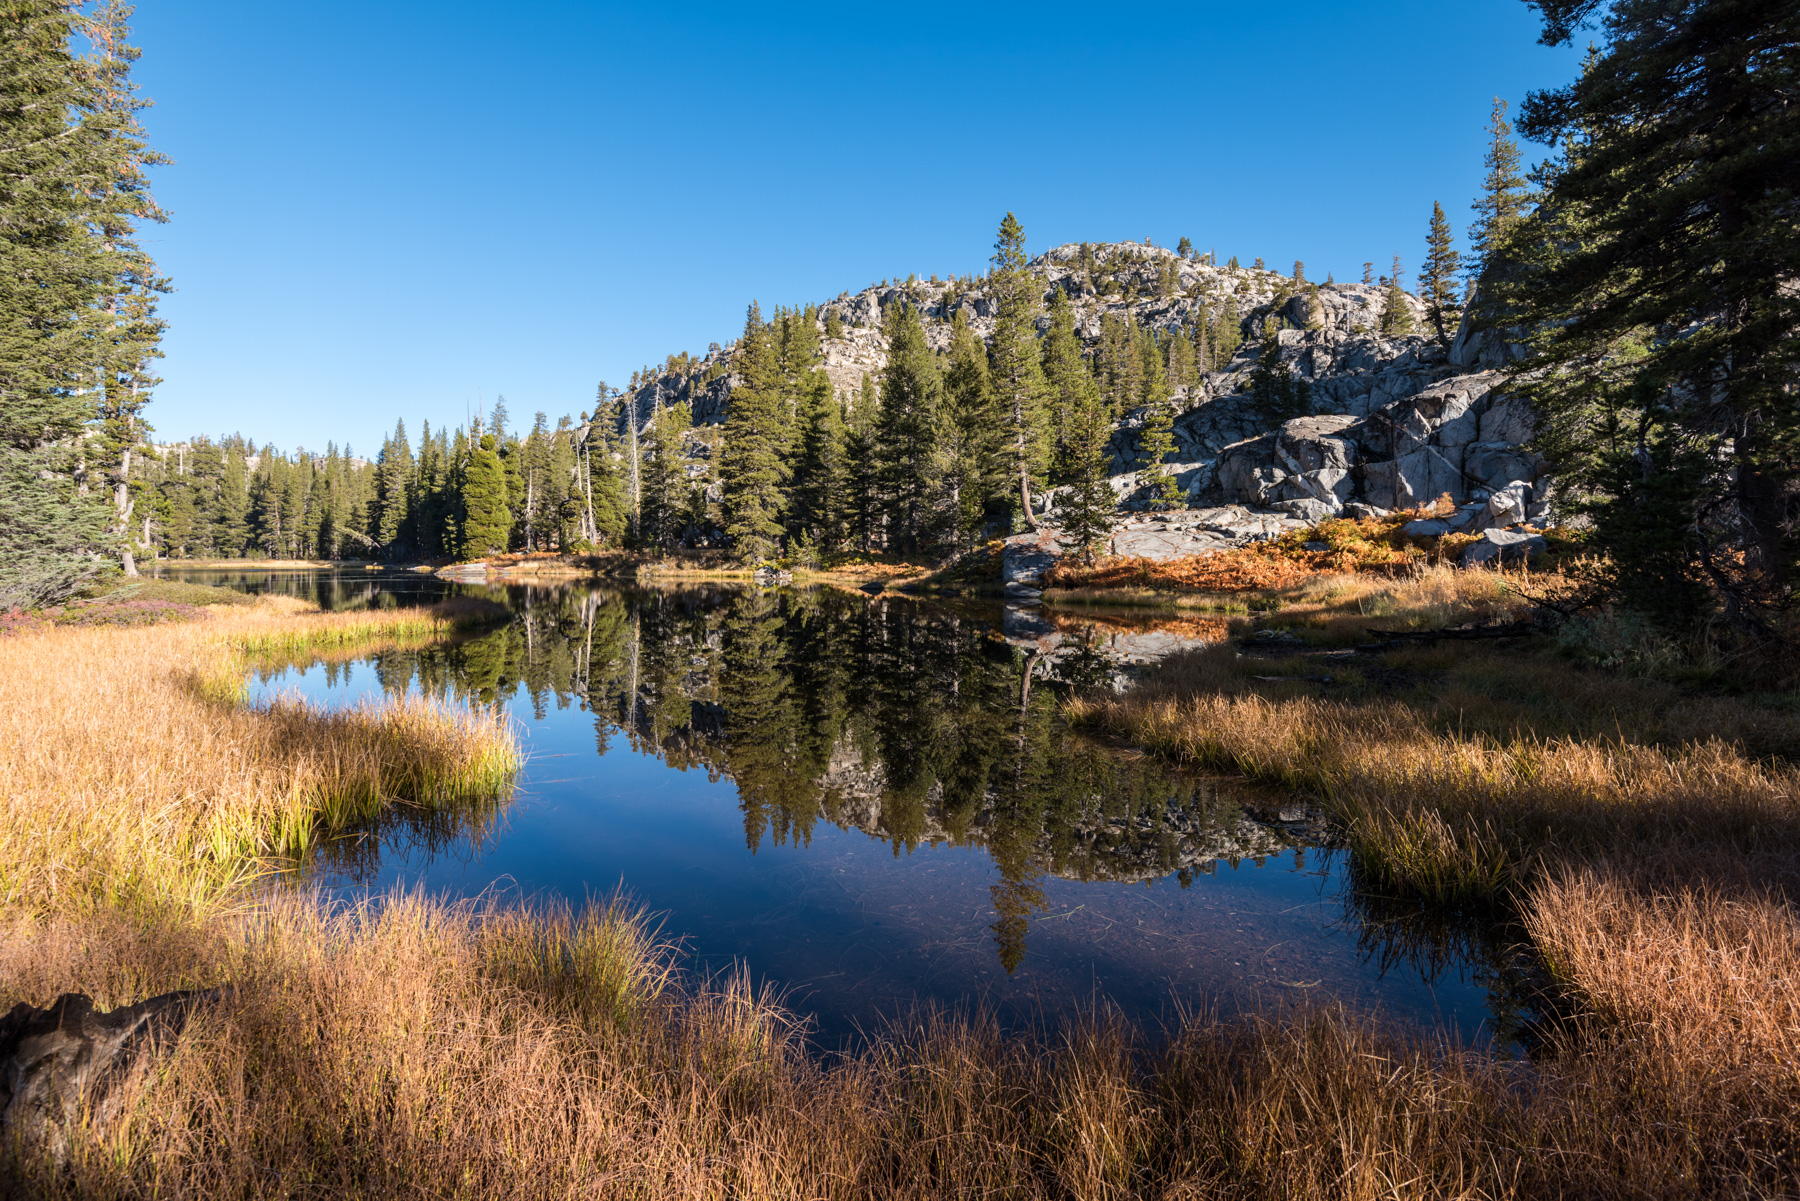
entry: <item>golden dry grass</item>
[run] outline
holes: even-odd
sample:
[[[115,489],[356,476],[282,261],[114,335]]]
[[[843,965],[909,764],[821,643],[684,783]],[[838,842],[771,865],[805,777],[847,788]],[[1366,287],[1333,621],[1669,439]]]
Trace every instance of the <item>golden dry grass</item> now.
[[[1273,698],[1247,691],[1105,698],[1073,702],[1072,713],[1182,761],[1231,770],[1316,795],[1341,823],[1362,867],[1384,884],[1435,900],[1496,899],[1534,878],[1546,863],[1646,848],[1698,844],[1741,850],[1800,848],[1800,773],[1788,765],[1759,762],[1734,744],[1713,738],[1672,747],[1648,746],[1618,738],[1546,737],[1525,730],[1498,735],[1475,729],[1441,730],[1427,714],[1399,701],[1346,702],[1307,696]]]
[[[1285,594],[1280,612],[1230,620],[1238,635],[1270,624],[1301,640],[1274,657],[1247,657],[1227,645],[1169,659],[1156,674],[1125,695],[1076,699],[1070,714],[1178,759],[1313,793],[1341,820],[1363,867],[1381,884],[1444,900],[1457,895],[1495,898],[1531,879],[1548,862],[1687,845],[1800,853],[1800,714],[1725,695],[1689,692],[1671,684],[1579,668],[1543,644],[1426,643],[1375,656],[1328,654],[1370,639],[1370,632],[1510,622],[1522,615],[1531,586],[1517,574],[1436,568],[1403,580],[1326,576]]]
[[[1319,580],[1288,592],[1275,623],[1305,640],[1269,657],[1243,657],[1231,646],[1190,653],[1126,695],[1075,701],[1073,714],[1175,758],[1234,771],[1314,795],[1340,822],[1360,885],[1452,907],[1476,901],[1516,915],[1546,971],[1551,1007],[1561,1015],[1538,1059],[1543,1078],[1575,1105],[1544,1138],[1543,1153],[1572,1172],[1564,1188],[1520,1187],[1520,1195],[1585,1195],[1574,1153],[1642,1175],[1644,1195],[1785,1195],[1797,1186],[1793,1158],[1800,1118],[1800,768],[1800,716],[1750,700],[1574,667],[1542,642],[1510,645],[1439,643],[1365,659],[1323,653],[1381,629],[1511,620],[1518,590],[1503,575],[1430,571],[1386,584],[1364,577]],[[1645,1121],[1710,1147],[1715,1165],[1700,1174],[1646,1137]]]
[[[201,906],[222,902],[270,856],[290,857],[397,798],[422,806],[461,802],[505,791],[519,756],[515,736],[500,715],[410,698],[330,713],[289,699],[256,708],[239,702],[246,665],[317,648],[370,648],[442,636],[455,626],[454,614],[389,611],[338,615],[310,612],[298,602],[272,599],[242,608],[216,607],[208,620],[143,629],[52,629],[22,632],[0,640],[0,774],[9,784],[0,806],[0,903],[42,910],[80,909],[97,905]]]
[[[0,764],[19,777],[0,842],[12,886],[0,901],[0,1008],[79,988],[107,1007],[168,990],[229,985],[128,1088],[120,1121],[75,1127],[62,1167],[28,1150],[0,1149],[0,1193],[36,1197],[1130,1198],[1731,1197],[1792,1191],[1797,1129],[1792,1089],[1757,1087],[1633,1023],[1682,1032],[1713,1020],[1718,1063],[1775,1063],[1793,1046],[1781,1023],[1747,1023],[1707,985],[1659,990],[1687,961],[1662,952],[1685,930],[1697,956],[1725,945],[1712,981],[1740,979],[1794,941],[1771,897],[1732,919],[1680,899],[1619,917],[1631,900],[1570,874],[1539,876],[1540,937],[1573,993],[1591,998],[1595,1024],[1574,1023],[1534,1062],[1511,1062],[1325,1009],[1225,1020],[1197,1013],[1160,1038],[1099,1012],[1047,1035],[1021,1036],[983,1020],[919,1013],[838,1062],[815,1057],[776,998],[742,977],[690,980],[641,914],[615,902],[578,912],[498,897],[460,905],[399,893],[347,908],[286,890],[233,891],[219,868],[241,847],[206,832],[271,840],[298,779],[324,794],[407,763],[453,767],[501,737],[477,717],[426,713],[415,730],[395,708],[339,719],[297,708],[248,709],[215,699],[238,647],[295,647],[279,626],[321,619],[267,606],[178,628],[52,631],[0,641]],[[1271,737],[1296,766],[1333,767],[1328,748],[1296,739],[1298,721],[1333,717],[1308,699],[1283,727],[1249,718],[1280,703],[1241,694],[1231,738]],[[1367,750],[1442,737],[1431,721],[1410,710],[1354,732]],[[1474,759],[1443,764],[1444,778],[1493,795],[1504,762]],[[1634,974],[1615,965],[1622,951],[1653,962]],[[393,633],[368,620],[359,636],[371,643]],[[1773,996],[1765,979],[1742,996]]]
[[[1679,875],[1596,864],[1560,871],[1532,889],[1524,921],[1552,972],[1577,991],[1592,1013],[1607,1026],[1606,1037],[1632,1042],[1683,1067],[1687,1075],[1735,1080],[1741,1085],[1793,1093],[1800,1089],[1800,916],[1783,892],[1758,882],[1739,865],[1714,861],[1701,873],[1689,866]]]
[[[1671,1091],[1663,1062],[1568,1044],[1538,1064],[1500,1062],[1431,1038],[1408,1039],[1328,1009],[1224,1020],[1197,1014],[1163,1040],[1099,1013],[1047,1035],[1021,1037],[985,1021],[924,1012],[882,1033],[864,1053],[828,1063],[809,1053],[782,1007],[739,976],[705,983],[670,976],[670,953],[628,909],[534,912],[503,901],[449,905],[406,894],[337,910],[292,894],[247,913],[166,926],[127,921],[119,913],[15,919],[0,935],[1,1002],[83,986],[108,1005],[167,988],[233,982],[234,991],[198,1011],[181,1039],[129,1087],[121,1121],[75,1130],[64,1169],[29,1155],[0,1167],[13,1195],[87,1197],[501,1196],[527,1198],[1323,1198],[1736,1196],[1777,1193],[1788,1181],[1792,1113],[1744,1092],[1699,1083]]]

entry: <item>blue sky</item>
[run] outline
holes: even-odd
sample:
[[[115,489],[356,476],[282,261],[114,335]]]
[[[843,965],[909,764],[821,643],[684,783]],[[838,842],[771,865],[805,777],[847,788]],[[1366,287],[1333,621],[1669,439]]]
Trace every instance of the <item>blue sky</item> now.
[[[589,408],[598,379],[621,385],[635,367],[736,335],[751,297],[771,305],[824,299],[884,277],[983,270],[999,217],[1015,210],[1035,251],[1066,241],[1191,237],[1199,246],[1346,279],[1398,252],[1416,268],[1434,198],[1466,229],[1491,100],[1567,81],[1579,54],[1536,45],[1537,17],[1521,0],[1048,5],[643,5],[445,0],[310,0],[305,5],[141,0],[136,23],[151,139],[176,161],[158,172],[157,193],[174,218],[149,237],[178,290],[163,306],[171,325],[152,419],[163,439],[237,431],[287,449],[334,440],[372,451],[394,420],[452,422],[502,392],[517,422]]]

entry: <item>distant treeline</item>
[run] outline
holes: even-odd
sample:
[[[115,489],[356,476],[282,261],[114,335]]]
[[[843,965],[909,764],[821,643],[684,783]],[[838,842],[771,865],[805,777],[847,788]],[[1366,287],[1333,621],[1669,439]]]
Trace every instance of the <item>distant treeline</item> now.
[[[424,427],[415,447],[401,423],[371,461],[331,444],[323,454],[278,451],[234,435],[215,441],[203,437],[140,457],[133,479],[142,543],[171,558],[352,558],[429,559],[463,557],[503,550],[578,550],[621,543],[626,531],[622,476],[607,439],[593,426],[574,429],[567,417],[552,427],[543,413],[525,435],[509,432],[503,403],[488,419],[454,431]]]

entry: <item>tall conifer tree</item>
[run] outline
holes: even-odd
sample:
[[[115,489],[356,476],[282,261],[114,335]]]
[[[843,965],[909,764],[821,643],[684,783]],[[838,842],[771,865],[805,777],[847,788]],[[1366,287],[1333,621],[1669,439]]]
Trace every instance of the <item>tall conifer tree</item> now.
[[[1022,516],[1029,527],[1038,528],[1031,497],[1047,466],[1048,441],[1041,411],[1044,389],[1035,325],[1041,306],[1038,288],[1027,267],[1024,229],[1009,211],[1000,225],[989,283],[997,308],[991,355],[991,380],[1005,420],[1012,472]]]
[[[461,507],[464,514],[458,555],[465,559],[476,559],[508,550],[512,526],[512,513],[507,501],[507,480],[496,446],[495,434],[481,434],[471,453],[461,489]]]
[[[1465,264],[1471,286],[1492,263],[1512,231],[1523,217],[1529,202],[1528,183],[1521,173],[1521,155],[1508,118],[1506,101],[1495,96],[1488,129],[1489,141],[1484,157],[1485,172],[1481,194],[1471,206],[1478,217],[1469,232],[1471,252]]]
[[[1458,254],[1453,247],[1453,238],[1448,221],[1439,203],[1434,202],[1428,235],[1426,259],[1421,269],[1420,284],[1420,299],[1425,304],[1428,318],[1440,344],[1447,348],[1460,314],[1457,291],[1457,280],[1460,268]]]
[[[741,380],[732,390],[719,469],[725,532],[742,560],[754,562],[776,554],[782,533],[785,487],[792,473],[785,458],[789,433],[775,331],[762,320],[760,307],[753,301],[747,312],[745,330],[735,359]]]
[[[1380,320],[1380,331],[1384,336],[1399,337],[1409,334],[1413,328],[1413,316],[1401,283],[1402,269],[1400,257],[1395,254],[1392,264],[1392,274],[1386,282],[1383,311]]]
[[[822,371],[812,371],[809,376],[803,398],[800,454],[794,477],[796,529],[821,551],[831,553],[842,549],[847,533],[847,492],[850,482],[842,404],[834,393],[829,377]]]
[[[1794,213],[1800,185],[1800,10],[1792,4],[1614,2],[1603,9],[1603,42],[1574,83],[1527,98],[1518,126],[1525,136],[1562,149],[1544,171],[1539,207],[1506,249],[1510,268],[1515,245],[1524,261],[1497,296],[1531,337],[1533,357],[1517,365],[1516,385],[1536,403],[1539,449],[1548,457],[1569,506],[1590,516],[1618,598],[1673,627],[1692,629],[1719,611],[1743,633],[1774,638],[1790,618],[1800,586],[1800,408],[1795,402],[1800,351],[1800,242]],[[1598,6],[1591,0],[1540,0],[1547,44],[1562,42]]]
[[[952,336],[944,378],[944,400],[940,439],[943,451],[944,489],[952,545],[959,550],[965,548],[985,523],[990,500],[1005,489],[1006,474],[1001,437],[1003,426],[990,382],[985,348],[967,324],[960,308],[953,317]]]
[[[935,519],[934,504],[941,478],[938,438],[941,379],[916,308],[899,300],[884,313],[884,330],[887,340],[887,362],[882,371],[880,410],[875,430],[881,491],[890,548],[905,555],[928,547]]]
[[[1075,406],[1084,394],[1083,389],[1092,382],[1092,377],[1083,359],[1083,345],[1076,327],[1074,310],[1066,292],[1059,288],[1052,291],[1049,308],[1050,325],[1043,340],[1043,369],[1055,431],[1053,468],[1060,474],[1068,469],[1069,432]]]

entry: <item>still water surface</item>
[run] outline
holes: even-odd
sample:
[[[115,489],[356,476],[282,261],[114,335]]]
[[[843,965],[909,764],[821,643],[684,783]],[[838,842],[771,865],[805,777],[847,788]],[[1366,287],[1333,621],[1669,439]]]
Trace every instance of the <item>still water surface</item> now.
[[[621,890],[657,915],[698,972],[743,969],[783,990],[825,1046],[841,1045],[918,1002],[988,1006],[1008,1021],[1047,1021],[1102,1000],[1152,1025],[1191,1010],[1271,1009],[1298,999],[1325,1000],[1454,1029],[1465,1040],[1506,1042],[1520,1013],[1495,938],[1419,930],[1417,915],[1385,908],[1350,887],[1350,861],[1306,807],[1173,770],[1165,762],[1092,740],[1066,727],[1059,706],[1072,688],[1116,686],[1143,649],[1172,637],[1070,626],[1046,640],[1042,622],[1021,612],[808,590],[690,589],[646,591],[587,585],[472,587],[402,573],[182,572],[191,581],[308,595],[333,608],[414,603],[466,591],[506,602],[511,622],[451,646],[285,672],[254,682],[257,697],[295,691],[328,705],[410,690],[503,707],[517,719],[528,758],[515,795],[498,816],[449,824],[396,818],[331,846],[307,875],[341,896],[406,886],[467,897],[495,889],[582,901]]]

